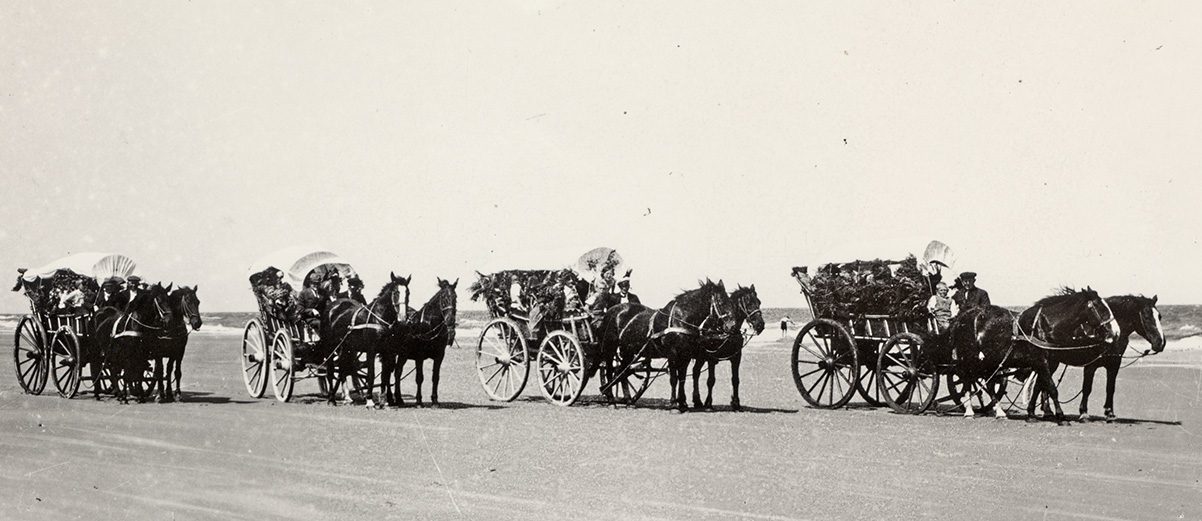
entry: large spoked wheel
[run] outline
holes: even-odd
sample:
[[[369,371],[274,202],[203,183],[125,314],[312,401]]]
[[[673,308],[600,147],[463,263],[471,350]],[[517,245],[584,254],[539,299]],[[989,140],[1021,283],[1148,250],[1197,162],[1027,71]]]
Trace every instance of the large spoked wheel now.
[[[605,381],[602,386],[608,388],[611,395],[613,395],[614,402],[623,405],[634,405],[646,392],[657,375],[667,371],[667,361],[662,362],[662,367],[656,367],[653,360],[645,358],[630,361],[630,367],[623,370],[620,360],[614,360],[610,367],[604,368]],[[615,377],[619,377],[617,381],[613,381]]]
[[[51,343],[50,373],[53,378],[56,389],[61,397],[69,399],[74,397],[78,392],[81,380],[83,360],[78,336],[69,328],[63,328],[56,332]]]
[[[565,331],[553,331],[541,343],[537,356],[537,366],[540,390],[546,399],[557,405],[568,406],[576,402],[585,386],[585,367],[583,350],[577,338],[572,334]]]
[[[910,414],[919,414],[929,409],[936,397],[939,383],[938,374],[933,365],[923,354],[921,337],[912,333],[899,333],[889,338],[879,351],[876,370],[877,386],[885,402],[896,412]]]
[[[491,399],[499,401],[512,401],[521,393],[528,379],[530,363],[525,339],[516,323],[508,318],[498,318],[487,324],[480,337],[476,352],[476,365],[479,379],[485,391]]]
[[[269,366],[273,392],[277,400],[281,402],[288,402],[292,398],[294,383],[294,346],[291,338],[287,331],[278,331],[273,340]]]
[[[969,403],[977,410],[986,410],[991,409],[998,405],[999,399],[1005,396],[1007,385],[1005,377],[988,383],[981,379],[972,379],[967,382],[958,374],[952,372],[945,376],[949,395],[956,406],[963,408]]]
[[[41,394],[46,384],[47,376],[47,352],[45,335],[39,322],[32,317],[26,316],[21,319],[16,330],[14,340],[14,362],[17,379],[22,389],[26,394],[37,395]]]
[[[875,364],[875,359],[861,360],[865,365],[861,367],[856,387],[859,395],[867,404],[873,407],[884,407],[886,403],[877,384],[878,380]],[[880,353],[880,346],[878,345],[877,353]]]
[[[796,338],[792,352],[792,368],[795,385],[805,401],[815,408],[838,408],[846,404],[855,392],[860,370],[855,341],[844,327],[832,320],[820,318],[812,321],[804,326]]]
[[[263,326],[259,319],[251,319],[245,326],[242,344],[241,364],[244,382],[247,391],[253,398],[261,398],[265,392],[268,375],[269,352]]]

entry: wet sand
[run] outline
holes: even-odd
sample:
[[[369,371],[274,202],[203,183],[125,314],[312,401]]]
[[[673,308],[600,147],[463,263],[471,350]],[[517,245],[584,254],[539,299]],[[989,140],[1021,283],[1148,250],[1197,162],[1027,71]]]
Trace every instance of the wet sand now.
[[[806,409],[791,380],[787,347],[773,343],[755,344],[744,359],[741,394],[745,412],[730,412],[728,371],[720,368],[713,412],[673,413],[666,409],[667,381],[658,381],[638,408],[618,409],[591,403],[561,409],[544,402],[532,384],[514,403],[488,402],[474,375],[470,334],[459,335],[464,348],[449,350],[443,373],[440,408],[368,410],[361,406],[329,406],[319,400],[315,381],[298,381],[294,404],[248,398],[240,378],[238,337],[194,334],[186,360],[183,403],[121,405],[109,397],[98,403],[88,395],[64,401],[49,386],[44,396],[24,396],[13,378],[10,333],[0,363],[0,511],[5,519],[889,519],[939,518],[956,519],[1202,519],[1202,350],[1169,351],[1122,371],[1116,402],[1120,421],[1059,427],[1052,423],[936,415],[906,416],[860,405],[834,411]],[[1105,380],[1099,376],[1090,407],[1096,416],[1102,413]],[[1060,387],[1067,397],[1079,390],[1079,371],[1072,371]],[[1064,407],[1075,418],[1076,401]]]

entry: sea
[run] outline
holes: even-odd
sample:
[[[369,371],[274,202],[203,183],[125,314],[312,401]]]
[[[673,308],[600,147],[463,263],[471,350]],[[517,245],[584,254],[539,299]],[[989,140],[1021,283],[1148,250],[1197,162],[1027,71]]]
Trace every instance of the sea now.
[[[1159,305],[1162,318],[1162,327],[1169,342],[1202,335],[1202,305]],[[202,311],[203,326],[195,334],[240,336],[248,320],[256,316],[257,312],[206,312]],[[789,332],[795,332],[812,319],[812,315],[807,308],[764,308],[762,312],[766,323],[766,328],[759,341],[780,339],[780,321],[787,317]],[[457,337],[460,343],[471,341],[490,319],[486,310],[462,310],[458,311]],[[0,332],[13,332],[23,314],[0,314]],[[1022,311],[1022,307],[1013,307],[1017,311]]]

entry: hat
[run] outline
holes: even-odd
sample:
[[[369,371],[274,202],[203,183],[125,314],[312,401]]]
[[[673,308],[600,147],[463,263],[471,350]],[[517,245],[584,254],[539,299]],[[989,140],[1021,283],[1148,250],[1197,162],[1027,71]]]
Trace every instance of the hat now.
[[[360,278],[356,277],[352,277],[347,280],[348,285],[351,287],[362,287],[365,285]]]
[[[964,272],[960,274],[959,279],[965,281],[975,281],[977,274],[974,272]]]
[[[106,287],[119,286],[121,285],[122,281],[119,277],[112,276],[103,281],[102,286]]]
[[[136,275],[132,275],[127,278],[128,282],[136,284],[141,282],[141,278]]]

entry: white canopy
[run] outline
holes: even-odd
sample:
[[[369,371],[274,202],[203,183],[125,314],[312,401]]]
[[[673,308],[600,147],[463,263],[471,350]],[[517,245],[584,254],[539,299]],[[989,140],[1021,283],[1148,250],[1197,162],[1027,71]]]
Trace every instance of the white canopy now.
[[[277,251],[267,255],[252,264],[248,272],[248,276],[261,272],[269,268],[277,268],[285,273],[284,280],[295,288],[300,288],[309,272],[319,267],[328,265],[336,269],[344,279],[357,275],[350,263],[337,255],[324,249],[307,246],[295,246]]]
[[[82,252],[58,259],[43,266],[27,270],[22,277],[30,283],[39,277],[46,279],[53,277],[58,270],[69,270],[78,274],[93,277],[99,282],[114,276],[124,279],[132,275],[136,267],[135,262],[124,255],[94,252]]]

